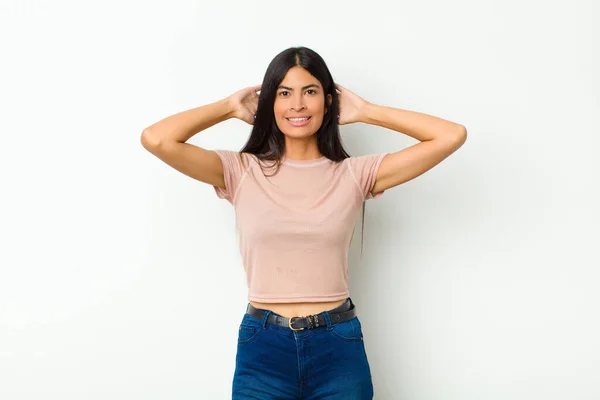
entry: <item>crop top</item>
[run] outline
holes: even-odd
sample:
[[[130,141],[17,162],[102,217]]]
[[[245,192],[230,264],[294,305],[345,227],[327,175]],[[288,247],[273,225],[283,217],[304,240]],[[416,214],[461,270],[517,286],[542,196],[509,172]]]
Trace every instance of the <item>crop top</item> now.
[[[243,153],[245,169],[241,162],[239,152],[227,150],[213,150],[222,160],[226,190],[213,185],[217,196],[228,201],[234,207],[237,240],[246,276],[249,300],[268,303],[312,302],[336,301],[349,297],[348,280],[348,254],[358,216],[358,211],[365,200],[382,197],[383,191],[375,195],[371,193],[381,161],[387,153],[350,157],[338,162],[332,161],[324,156],[314,160],[292,160],[284,158],[277,172],[273,161],[262,161],[248,153]]]

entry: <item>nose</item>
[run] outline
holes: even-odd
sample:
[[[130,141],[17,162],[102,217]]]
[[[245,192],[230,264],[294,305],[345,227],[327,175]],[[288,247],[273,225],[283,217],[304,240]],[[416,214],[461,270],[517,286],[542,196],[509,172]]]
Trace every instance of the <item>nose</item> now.
[[[292,97],[293,98],[291,104],[291,110],[298,111],[305,109],[304,98],[301,93],[300,93]]]

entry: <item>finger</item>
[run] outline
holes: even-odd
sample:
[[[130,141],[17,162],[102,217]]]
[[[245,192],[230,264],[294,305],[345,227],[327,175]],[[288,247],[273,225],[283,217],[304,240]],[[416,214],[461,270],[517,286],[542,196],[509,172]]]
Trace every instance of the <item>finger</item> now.
[[[252,90],[256,92],[260,91],[262,85],[256,85],[252,87]]]

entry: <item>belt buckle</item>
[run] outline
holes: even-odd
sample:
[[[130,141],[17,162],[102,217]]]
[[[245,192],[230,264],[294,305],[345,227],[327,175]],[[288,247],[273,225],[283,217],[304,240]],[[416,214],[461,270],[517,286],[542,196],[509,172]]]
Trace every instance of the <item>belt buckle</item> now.
[[[288,325],[291,330],[296,331],[301,331],[305,329],[306,328],[296,328],[296,329],[292,327],[292,322],[293,318],[303,318],[301,317],[291,317],[290,319],[289,317]]]

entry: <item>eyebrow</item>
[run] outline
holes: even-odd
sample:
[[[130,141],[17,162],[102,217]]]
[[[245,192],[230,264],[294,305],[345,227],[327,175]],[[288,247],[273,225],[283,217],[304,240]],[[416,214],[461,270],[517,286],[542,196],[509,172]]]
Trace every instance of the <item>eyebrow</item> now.
[[[319,85],[315,84],[310,84],[308,85],[303,87],[302,90],[304,90],[313,87],[320,88]],[[292,88],[285,86],[281,85],[277,88],[280,89],[293,90]]]

